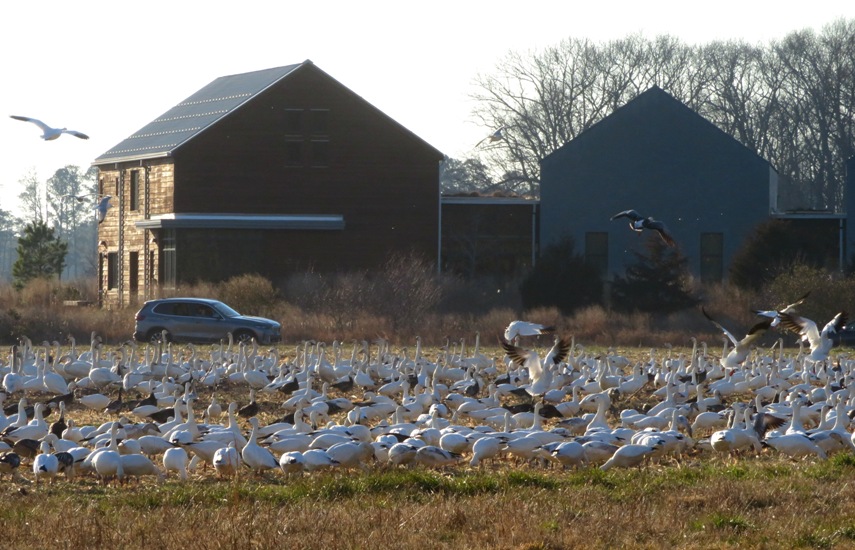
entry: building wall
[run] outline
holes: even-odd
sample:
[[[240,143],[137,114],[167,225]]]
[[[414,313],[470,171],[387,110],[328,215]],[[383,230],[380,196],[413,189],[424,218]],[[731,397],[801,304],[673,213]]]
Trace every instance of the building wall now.
[[[527,272],[538,252],[537,218],[538,214],[538,201],[506,200],[484,197],[451,197],[443,199],[441,244],[442,270],[469,278],[488,275],[493,276],[514,277]]]
[[[99,228],[99,239],[106,243],[101,260],[102,301],[106,304],[127,304],[155,296],[158,284],[147,284],[147,273],[162,280],[166,263],[161,241],[167,232],[136,229],[135,222],[168,213],[339,214],[344,216],[345,230],[323,231],[174,230],[175,267],[177,282],[220,281],[238,273],[257,272],[276,280],[301,270],[340,271],[377,268],[393,253],[415,253],[436,262],[439,227],[439,164],[443,155],[314,66],[307,64],[177,149],[171,157],[100,166],[104,193],[113,195],[112,207]],[[133,170],[140,170],[140,208],[130,210],[130,184]],[[302,165],[289,161],[295,139],[303,140]],[[315,112],[325,112],[326,123],[320,133],[308,125]],[[305,124],[298,132],[292,128],[294,112],[304,113]],[[116,258],[116,273],[111,287],[111,255]],[[155,249],[154,261],[146,262]],[[138,290],[131,290],[136,279]]]
[[[313,265],[323,271],[372,268],[382,263],[390,253],[415,251],[433,262],[437,259],[440,154],[311,64],[306,65],[182,147],[174,154],[177,168],[175,212],[232,212],[294,214],[343,214],[346,229],[334,232],[279,232],[266,238],[267,262],[273,272],[285,272],[297,266]],[[289,141],[302,141],[305,153],[300,166],[288,165]],[[315,141],[324,141],[327,152],[325,166],[313,166],[312,148]],[[314,109],[328,112],[326,131],[314,133],[311,124]],[[289,116],[302,111],[304,119],[302,132],[289,129]]]
[[[102,303],[107,306],[134,304],[154,296],[157,291],[157,281],[160,268],[159,244],[152,233],[135,228],[134,223],[152,216],[172,211],[173,200],[174,170],[173,165],[169,159],[154,159],[144,161],[114,165],[110,168],[100,167],[99,180],[99,193],[112,195],[111,205],[98,229],[99,249],[99,275]],[[138,174],[137,201],[136,208],[132,209],[132,180],[134,171]],[[110,282],[110,255],[115,255],[116,276],[111,286]],[[136,263],[134,267],[134,253],[136,253]]]
[[[576,251],[585,252],[586,234],[593,232],[608,235],[608,275],[623,274],[625,267],[635,261],[634,251],[643,249],[645,239],[630,230],[626,219],[610,221],[611,215],[630,208],[665,222],[674,236],[693,273],[701,274],[701,233],[719,234],[723,240],[722,257],[724,278],[734,254],[756,225],[769,217],[769,187],[772,171],[769,164],[663,91],[655,88],[644,93],[541,161],[541,235],[544,247],[569,235],[575,240]]]

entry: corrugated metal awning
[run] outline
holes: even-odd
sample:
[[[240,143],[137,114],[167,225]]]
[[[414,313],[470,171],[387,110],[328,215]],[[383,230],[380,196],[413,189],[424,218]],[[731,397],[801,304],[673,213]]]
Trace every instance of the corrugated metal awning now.
[[[180,229],[199,228],[222,229],[258,229],[315,230],[343,230],[345,226],[343,215],[283,214],[234,214],[212,213],[172,213],[154,216],[149,219],[135,222],[135,227],[142,229]]]

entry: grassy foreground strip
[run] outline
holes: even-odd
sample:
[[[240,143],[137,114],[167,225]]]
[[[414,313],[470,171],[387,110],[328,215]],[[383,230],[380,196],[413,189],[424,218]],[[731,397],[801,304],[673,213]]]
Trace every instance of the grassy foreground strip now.
[[[226,483],[207,478],[183,484],[171,481],[161,485],[145,483],[103,488],[90,479],[22,487],[6,481],[0,486],[0,519],[3,547],[100,548],[213,548],[567,548],[571,547],[692,548],[762,547],[769,548],[855,548],[855,455],[839,454],[824,462],[793,462],[774,457],[743,459],[732,465],[720,460],[687,461],[682,465],[653,465],[641,470],[536,471],[500,465],[495,470],[442,472],[419,470],[395,470],[352,473],[340,472],[290,479],[277,475]]]

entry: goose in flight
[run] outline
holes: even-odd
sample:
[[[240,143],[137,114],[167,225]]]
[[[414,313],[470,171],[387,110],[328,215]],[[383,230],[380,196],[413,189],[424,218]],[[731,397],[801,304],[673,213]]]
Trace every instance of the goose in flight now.
[[[39,120],[34,118],[14,115],[10,115],[11,118],[18,120],[32,123],[38,126],[43,131],[42,138],[44,140],[54,140],[60,137],[64,133],[72,135],[81,139],[90,139],[87,135],[77,131],[64,128],[57,128],[51,127]]]
[[[488,136],[484,138],[477,143],[474,148],[478,148],[480,146],[485,142],[489,144],[494,143],[503,139],[504,139],[503,132],[504,128],[500,127]]]
[[[703,315],[710,321],[730,340],[734,347],[726,357],[722,357],[721,362],[723,367],[733,369],[737,367],[744,362],[750,352],[752,346],[770,327],[773,321],[773,318],[767,318],[751,327],[745,337],[738,341],[735,336],[714,319],[702,308]]]
[[[542,361],[537,352],[519,347],[503,339],[499,341],[502,347],[513,362],[520,366],[528,369],[531,382],[526,391],[534,397],[542,397],[551,387],[553,379],[553,373],[552,369],[567,359],[571,346],[571,341],[561,338],[556,338],[554,345]]]
[[[772,322],[771,327],[775,327],[779,325],[781,320],[779,315],[782,313],[793,314],[796,307],[802,304],[810,294],[810,291],[808,291],[796,301],[778,310],[760,310],[756,309],[752,310],[756,315],[766,317],[772,318]]]
[[[504,335],[504,339],[508,342],[513,342],[517,336],[533,336],[555,332],[555,327],[551,326],[519,320],[515,320],[510,323],[505,330]]]
[[[103,222],[105,218],[108,209],[111,205],[110,203],[111,195],[106,195],[101,198],[98,204],[95,209],[96,217],[99,224]]]
[[[788,313],[780,312],[781,326],[799,335],[809,343],[811,351],[807,359],[816,362],[826,360],[834,344],[831,336],[837,334],[848,321],[848,315],[846,311],[841,311],[819,331],[815,321]]]
[[[676,242],[670,234],[664,223],[651,217],[644,217],[635,210],[631,209],[617,213],[609,219],[613,220],[624,217],[630,219],[629,228],[640,234],[645,229],[649,229],[658,232],[663,241],[670,247],[676,247]]]

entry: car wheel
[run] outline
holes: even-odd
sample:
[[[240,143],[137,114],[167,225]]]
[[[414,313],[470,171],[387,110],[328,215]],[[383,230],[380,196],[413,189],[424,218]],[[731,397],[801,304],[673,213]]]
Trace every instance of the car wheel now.
[[[149,330],[147,339],[150,343],[154,344],[163,342],[167,343],[171,341],[171,334],[167,331],[161,328],[157,328]]]
[[[241,330],[235,332],[233,336],[235,341],[238,343],[250,343],[255,336],[251,331]]]

